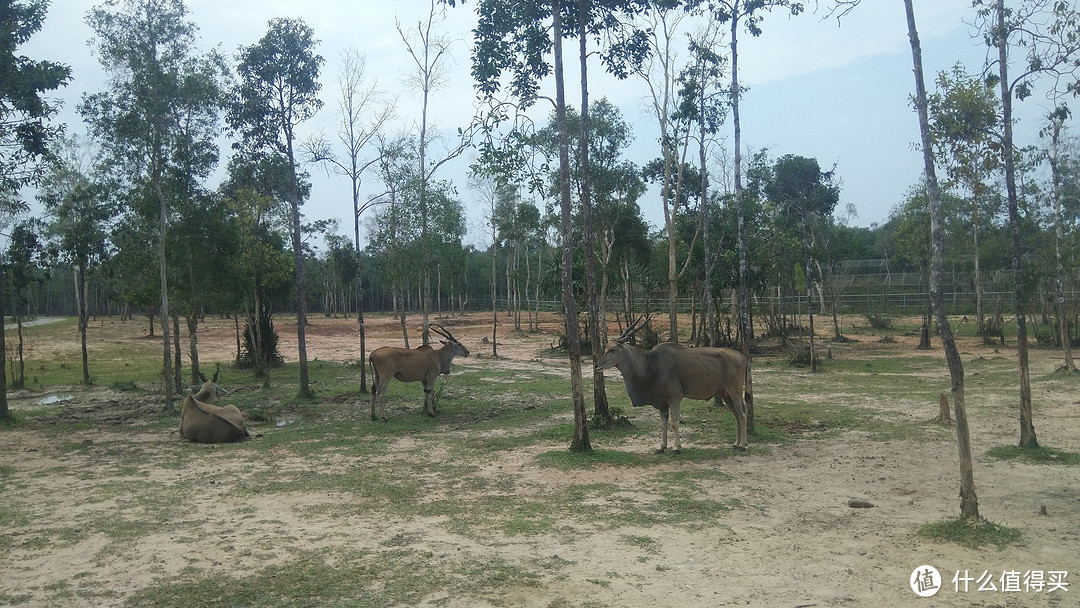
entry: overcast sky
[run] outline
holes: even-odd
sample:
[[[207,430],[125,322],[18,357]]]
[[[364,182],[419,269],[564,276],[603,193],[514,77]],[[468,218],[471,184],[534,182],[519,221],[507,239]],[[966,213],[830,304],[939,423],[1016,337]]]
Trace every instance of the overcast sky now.
[[[743,147],[755,150],[768,148],[773,158],[789,153],[818,159],[824,170],[835,165],[842,182],[840,210],[851,205],[857,214],[849,223],[862,226],[885,222],[891,209],[921,176],[921,155],[912,145],[919,139],[916,118],[908,100],[915,87],[902,0],[868,0],[840,23],[809,12],[793,18],[778,10],[765,18],[761,38],[740,35],[740,81],[748,89],[741,106]],[[186,0],[205,47],[217,46],[231,58],[240,46],[255,44],[265,33],[272,17],[299,17],[314,29],[325,64],[321,78],[325,106],[316,118],[303,126],[303,135],[322,132],[333,137],[336,131],[337,74],[341,52],[351,45],[367,55],[367,77],[398,99],[394,129],[414,129],[419,119],[418,96],[402,81],[412,62],[394,25],[413,26],[427,11],[429,4],[420,0]],[[29,57],[64,62],[73,67],[73,82],[61,93],[66,105],[60,117],[75,134],[86,131],[75,109],[83,94],[103,90],[105,78],[87,42],[91,35],[84,19],[89,8],[101,3],[88,0],[53,0],[43,30],[20,50]],[[987,53],[980,37],[973,36],[970,0],[915,0],[915,9],[923,47],[925,72],[932,91],[934,75],[960,61],[972,72],[980,71]],[[454,73],[449,85],[435,96],[433,123],[444,132],[453,133],[473,116],[473,90],[469,70],[475,1],[448,10],[441,28],[454,39]],[[656,156],[657,127],[646,110],[641,81],[616,81],[597,66],[590,68],[590,99],[609,98],[633,126],[636,140],[629,157],[640,165]],[[341,218],[343,234],[351,234],[349,182],[313,167],[313,195],[303,209],[310,219]],[[484,247],[490,240],[483,226],[484,210],[465,184],[465,170],[476,154],[467,153],[436,176],[454,181],[470,218],[469,242]],[[1019,107],[1018,141],[1032,141],[1046,102],[1039,94]],[[647,220],[657,227],[663,223],[659,198],[652,194],[639,202]],[[577,72],[567,73],[568,103],[578,98]],[[576,40],[566,45],[569,68],[576,65]],[[731,124],[726,124],[726,147],[731,154]],[[367,176],[368,192],[378,191],[373,175]]]

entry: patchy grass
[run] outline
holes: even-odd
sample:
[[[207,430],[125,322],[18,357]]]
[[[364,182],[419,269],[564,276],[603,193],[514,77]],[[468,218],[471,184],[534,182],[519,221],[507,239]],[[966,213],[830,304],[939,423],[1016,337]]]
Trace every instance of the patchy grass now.
[[[302,554],[283,564],[266,568],[246,576],[219,574],[211,577],[196,569],[138,592],[129,599],[128,606],[231,605],[289,607],[328,605],[385,606],[418,605],[423,598],[434,595],[444,597],[472,597],[478,588],[498,594],[500,589],[535,586],[541,575],[535,569],[509,563],[498,557],[471,559],[452,567],[429,552],[409,547],[395,547],[377,554],[359,552],[333,558],[316,552]]]
[[[991,457],[1001,460],[1009,460],[1042,464],[1058,464],[1070,466],[1080,465],[1080,453],[1068,452],[1047,447],[1022,449],[1014,445],[990,448],[987,453]]]
[[[608,392],[612,408],[630,422],[609,430],[589,429],[593,452],[571,453],[572,408],[565,376],[537,369],[511,371],[460,366],[438,381],[435,419],[425,415],[420,384],[392,382],[386,398],[389,421],[369,420],[369,395],[359,393],[357,365],[314,360],[310,368],[315,400],[298,400],[295,364],[255,377],[248,371],[223,366],[219,382],[232,392],[227,400],[244,410],[258,439],[238,444],[205,447],[176,439],[177,415],[161,412],[157,340],[134,343],[94,342],[91,366],[97,387],[78,389],[79,367],[47,357],[30,365],[36,387],[73,389],[77,400],[61,406],[23,406],[13,422],[0,424],[0,491],[3,495],[0,544],[17,579],[19,559],[39,559],[50,551],[81,552],[100,568],[148,557],[158,542],[182,545],[178,566],[153,571],[136,591],[118,588],[84,563],[58,581],[0,593],[0,604],[66,604],[310,606],[517,605],[540,589],[563,588],[578,564],[550,547],[571,547],[583,534],[600,531],[639,562],[660,573],[677,567],[660,561],[668,535],[721,530],[769,509],[770,492],[746,488],[752,483],[735,472],[801,442],[841,440],[852,430],[874,441],[916,442],[946,438],[953,430],[926,422],[936,412],[938,392],[947,389],[947,371],[935,358],[899,352],[845,359],[842,345],[823,374],[797,373],[764,359],[755,369],[756,425],[748,453],[731,451],[736,426],[728,408],[703,401],[683,401],[683,453],[653,454],[661,430],[656,409],[631,407],[622,384],[609,377]],[[993,524],[946,521],[920,530],[925,537],[975,547],[1019,543],[1018,531]],[[968,368],[983,384],[969,388],[969,408],[976,390],[992,391],[1011,384],[1012,361],[991,357],[971,361]],[[1052,449],[1025,452],[995,447],[990,457],[1076,465],[1080,455]],[[583,579],[596,589],[639,584],[632,575],[603,568]],[[550,597],[547,606],[575,608],[611,605],[596,601]],[[41,440],[32,448],[5,449],[5,434],[21,440],[24,432]],[[40,327],[39,343],[48,343],[47,332],[75,332],[72,323]],[[42,492],[38,479],[64,478],[64,489]],[[90,405],[85,399],[104,387],[115,392]],[[926,420],[912,414],[912,401],[926,402]],[[518,544],[529,548],[516,554],[501,549]],[[205,521],[220,516],[224,532]],[[38,468],[21,466],[32,457]],[[1070,375],[1052,381],[1073,383]]]
[[[1022,537],[1020,530],[997,524],[984,519],[976,521],[970,521],[962,517],[929,524],[919,529],[918,534],[923,537],[931,540],[955,543],[970,548],[977,548],[987,545],[992,545],[1000,549],[1019,543]]]

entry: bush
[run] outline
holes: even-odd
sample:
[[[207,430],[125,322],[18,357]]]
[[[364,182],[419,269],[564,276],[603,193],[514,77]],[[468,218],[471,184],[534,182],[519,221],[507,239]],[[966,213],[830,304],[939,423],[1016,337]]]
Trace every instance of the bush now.
[[[887,315],[875,314],[869,314],[865,316],[866,320],[872,329],[879,330],[888,330],[893,328],[894,324],[893,319]]]
[[[811,350],[809,344],[805,343],[800,343],[793,346],[788,358],[788,365],[792,367],[810,367],[811,363]]]

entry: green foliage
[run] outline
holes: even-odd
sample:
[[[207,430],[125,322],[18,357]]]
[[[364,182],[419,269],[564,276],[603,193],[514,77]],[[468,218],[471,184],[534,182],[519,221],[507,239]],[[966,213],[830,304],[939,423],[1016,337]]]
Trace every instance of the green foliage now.
[[[46,60],[33,60],[17,52],[42,28],[48,4],[45,0],[0,0],[0,40],[4,41],[0,49],[0,125],[0,201],[5,207],[13,204],[12,196],[23,186],[36,181],[40,176],[40,160],[47,155],[53,140],[62,130],[49,122],[57,110],[56,103],[43,95],[67,84],[71,77],[71,70],[69,66]]]
[[[105,71],[113,76],[109,90],[86,95],[79,109],[96,137],[101,139],[112,170],[132,181],[136,190],[149,185],[149,199],[156,204],[134,210],[150,217],[158,216],[160,207],[169,205],[161,195],[177,201],[188,198],[199,180],[208,176],[218,161],[216,140],[226,70],[223,59],[215,50],[201,55],[197,50],[197,27],[188,19],[187,10],[180,0],[154,0],[148,3],[124,0],[94,8],[88,13],[87,21],[94,33],[92,43]]]
[[[246,149],[250,151],[267,151],[289,161],[290,168],[295,169],[294,159],[290,156],[294,138],[294,128],[312,117],[324,104],[318,97],[321,87],[318,78],[325,59],[313,51],[318,43],[313,30],[300,19],[286,18],[275,18],[270,20],[267,33],[255,44],[242,48],[237,70],[240,81],[235,91],[236,100],[229,110],[229,122],[240,132]]]

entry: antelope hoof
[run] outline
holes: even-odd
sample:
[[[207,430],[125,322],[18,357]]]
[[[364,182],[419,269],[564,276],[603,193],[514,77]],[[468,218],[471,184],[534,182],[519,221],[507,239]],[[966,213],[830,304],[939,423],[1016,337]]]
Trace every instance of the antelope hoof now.
[[[743,446],[736,445],[732,445],[732,449],[733,451],[744,452],[748,449],[747,448]]]
[[[679,448],[677,448],[672,451],[673,454],[677,455],[681,454],[681,449]]]
[[[666,447],[662,447],[657,449],[653,452],[656,454],[661,454],[665,453],[666,449]]]

